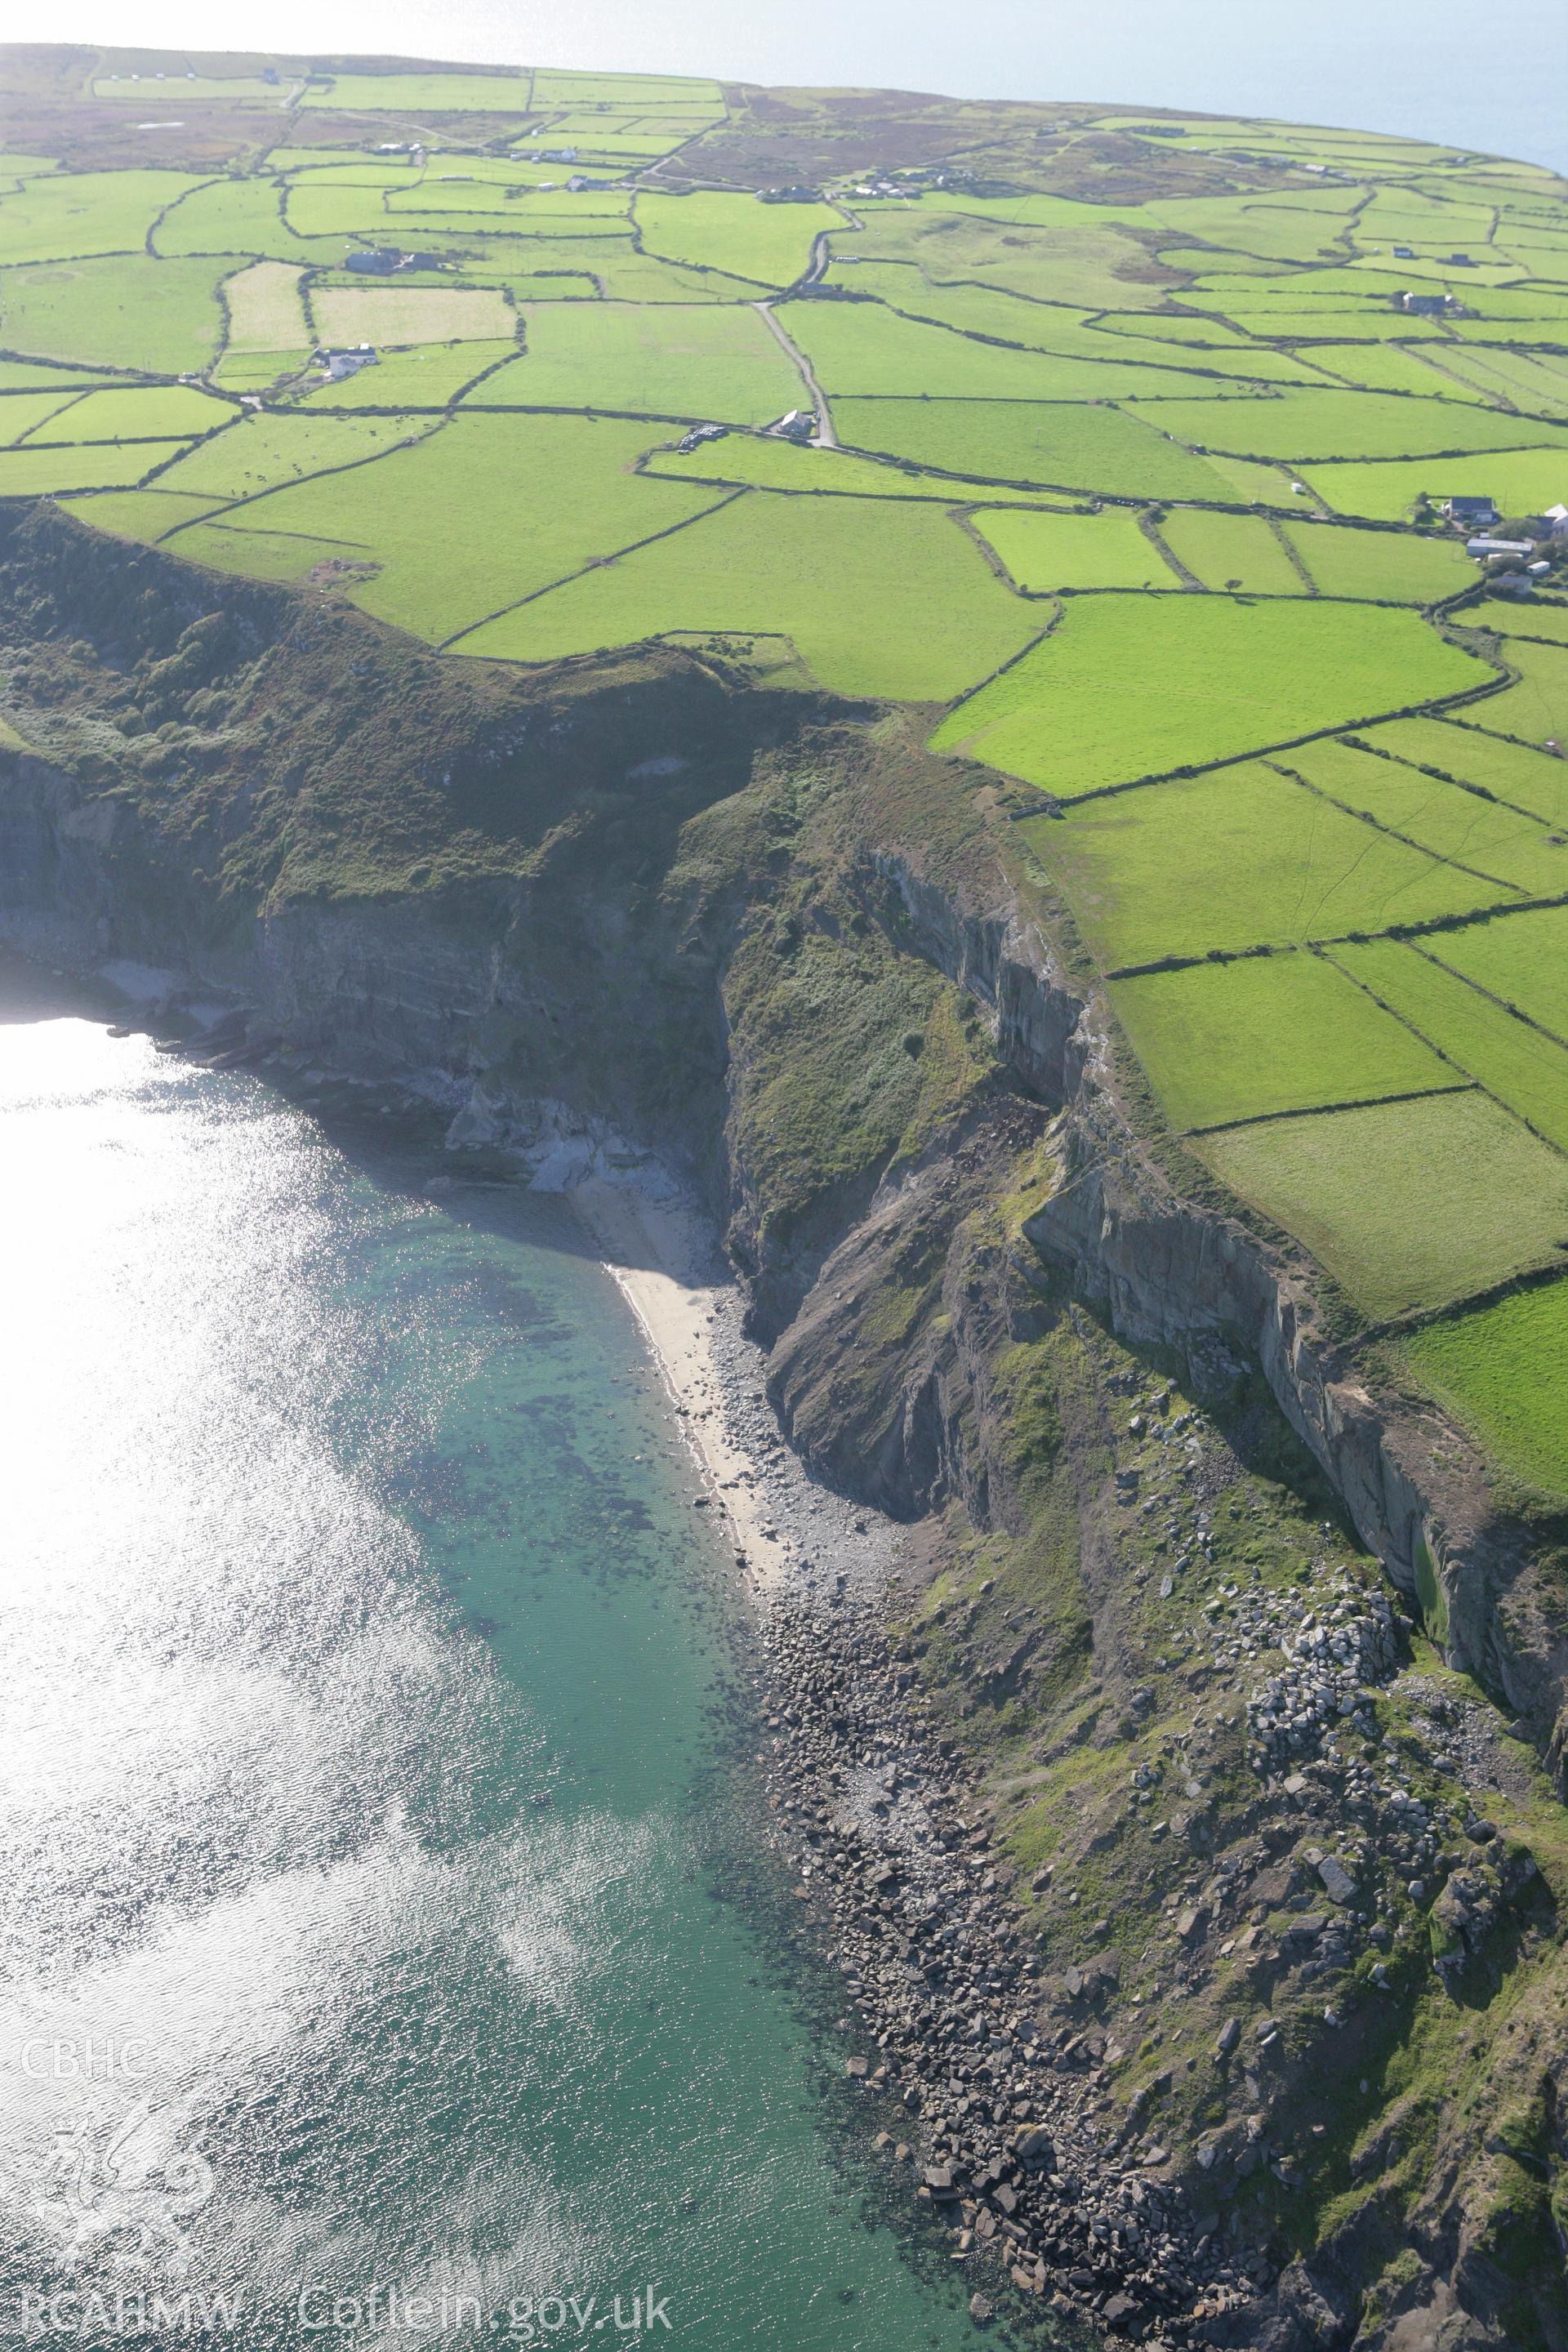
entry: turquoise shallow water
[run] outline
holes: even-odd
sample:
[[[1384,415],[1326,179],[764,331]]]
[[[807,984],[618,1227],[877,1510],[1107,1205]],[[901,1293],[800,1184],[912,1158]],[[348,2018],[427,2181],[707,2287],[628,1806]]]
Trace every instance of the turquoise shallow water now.
[[[191,1070],[84,1021],[0,1023],[0,1176],[5,1196],[5,1526],[0,1608],[0,2339],[115,2341],[196,2325],[247,2345],[624,2340],[798,2352],[939,2352],[973,2339],[955,2281],[874,2219],[816,2086],[819,2060],[763,1927],[728,1894],[744,1859],[734,1782],[733,1603],[689,1503],[690,1482],[623,1304],[557,1205],[492,1192],[428,1200],[390,1153],[348,1156],[254,1080]]]

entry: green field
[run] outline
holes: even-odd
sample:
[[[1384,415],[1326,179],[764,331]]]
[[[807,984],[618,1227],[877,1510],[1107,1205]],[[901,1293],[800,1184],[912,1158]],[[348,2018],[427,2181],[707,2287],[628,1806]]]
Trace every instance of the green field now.
[[[1235,496],[1226,479],[1203,461],[1118,411],[1067,403],[843,398],[832,403],[839,440],[856,448],[893,455],[958,476],[1145,499],[1211,499],[1224,503]]]
[[[311,410],[352,410],[367,407],[429,408],[446,406],[481,377],[493,381],[493,372],[516,355],[515,339],[428,343],[388,350],[379,355],[376,365],[333,383],[313,374],[308,403]]]
[[[308,348],[311,339],[300,295],[301,270],[286,263],[260,259],[225,279],[222,291],[228,317],[226,350],[272,352]]]
[[[460,641],[462,652],[536,662],[625,644],[658,630],[771,634],[787,636],[823,685],[846,693],[938,700],[955,696],[1019,649],[1038,626],[1037,618],[994,579],[977,547],[944,515],[921,504],[819,499],[795,502],[743,494],[702,521],[540,598]]]
[[[89,391],[34,427],[29,438],[35,444],[68,441],[76,443],[195,436],[216,431],[232,422],[237,413],[232,404],[192,387],[176,385],[142,388],[110,388]]]
[[[827,394],[906,396],[917,385],[921,400],[949,398],[1044,400],[1092,399],[1210,389],[1199,379],[1166,370],[1153,376],[1146,367],[1121,361],[1113,344],[1101,356],[1069,358],[1047,351],[1011,350],[872,304],[795,300],[779,313],[791,336],[808,356]]]
[[[1064,889],[1089,950],[1106,971],[1262,945],[1289,946],[1516,902],[1518,893],[1475,877],[1331,807],[1265,765],[1251,763],[1067,806],[1064,818],[1032,820],[1020,828],[1031,850]]]
[[[360,288],[316,287],[309,297],[317,335],[324,344],[353,348],[364,341],[375,346],[505,340],[515,332],[515,312],[500,289],[400,286]]]
[[[638,426],[571,417],[475,415],[441,425],[416,446],[278,491],[223,518],[223,531],[201,523],[180,538],[183,551],[226,567],[287,578],[310,569],[326,551],[379,567],[375,575],[353,592],[367,611],[437,642],[632,543],[698,515],[722,493],[641,479],[627,470],[644,440]],[[363,432],[374,420],[311,418],[306,431]],[[570,501],[555,495],[563,478],[573,485]],[[289,569],[289,543],[298,544],[300,560]],[[168,486],[194,487],[188,473]]]
[[[682,455],[672,444],[655,448],[646,459],[643,470],[674,479],[704,480],[732,486],[750,486],[791,494],[915,499],[962,509],[984,497],[988,515],[998,511],[989,503],[998,495],[994,490],[935,476],[921,475],[911,468],[816,445],[800,445],[759,434],[732,434]],[[1057,510],[1045,495],[1019,491],[1016,511]]]
[[[1412,1372],[1455,1417],[1479,1433],[1495,1457],[1516,1475],[1556,1496],[1568,1491],[1568,1285],[1562,1280],[1537,1285],[1473,1311],[1435,1322],[1409,1337],[1400,1351]]]
[[[1473,660],[1443,643],[1413,614],[1298,600],[1250,605],[1222,597],[1088,599],[1070,607],[1047,641],[951,716],[933,739],[938,748],[960,751],[1065,796],[1237,755],[1401,706],[1466,689],[1486,676]]]
[[[1208,963],[1115,982],[1110,988],[1111,1003],[1173,1127],[1200,1128],[1452,1086],[1456,1074],[1396,1020],[1358,993],[1346,977],[1319,954],[1295,951],[1215,966]]]
[[[221,342],[225,324],[216,289],[223,264],[195,259],[164,261],[136,256],[12,268],[0,273],[0,341],[9,352],[164,374],[199,371],[212,359]]]
[[[1506,415],[1468,404],[1367,391],[1283,390],[1266,399],[1230,397],[1222,402],[1181,400],[1128,404],[1131,412],[1194,447],[1298,464],[1328,459],[1383,459],[1545,444],[1552,433],[1536,419]],[[1568,468],[1568,441],[1563,441],[1563,462]]]
[[[1568,448],[1540,446],[1457,457],[1358,464],[1312,464],[1310,484],[1329,507],[1338,513],[1390,521],[1405,520],[1423,496],[1436,501],[1457,495],[1490,495],[1504,513],[1534,512],[1568,499]]]
[[[1179,508],[1168,512],[1160,524],[1160,534],[1179,562],[1210,590],[1232,590],[1249,594],[1302,596],[1309,593],[1308,583],[1267,521],[1259,517]]]
[[[1460,622],[1508,637],[1519,636],[1553,644],[1568,644],[1568,604],[1549,603],[1538,597],[1520,602],[1505,597],[1489,597],[1454,617]]]
[[[1178,581],[1130,510],[1113,508],[1089,515],[1054,513],[1020,508],[991,509],[978,510],[971,520],[1023,592],[1038,594],[1059,589],[1174,588]]]
[[[1562,1043],[1568,1044],[1568,908],[1527,908],[1504,919],[1475,922],[1427,941],[1428,952]]]
[[[527,74],[404,73],[377,75],[349,72],[313,78],[301,100],[306,108],[329,108],[336,111],[363,111],[420,114],[468,111],[502,111],[524,116],[531,105],[532,78]]]
[[[1278,764],[1301,776],[1333,800],[1442,857],[1490,879],[1510,884],[1521,897],[1551,897],[1568,889],[1568,844],[1538,819],[1451,782],[1426,776],[1408,765],[1333,740],[1316,741],[1280,756]]]
[[[168,171],[126,171],[60,174],[30,182],[13,194],[0,195],[0,268],[18,263],[81,259],[109,254],[138,254],[156,215],[197,184],[190,175]]]
[[[1389,940],[1338,946],[1331,951],[1342,967],[1453,1065],[1560,1150],[1568,1150],[1568,1047],[1556,1045],[1418,947]],[[1447,935],[1440,935],[1436,944],[1439,954]]]
[[[1407,603],[1433,603],[1473,584],[1474,570],[1458,541],[1317,522],[1286,524],[1286,535],[1322,595]]]
[[[181,443],[153,443],[120,446],[110,445],[81,448],[68,446],[0,449],[0,499],[27,498],[105,486],[127,486],[138,482],[148,471],[179,450]]]
[[[1520,674],[1517,682],[1478,704],[1466,714],[1478,727],[1531,744],[1568,746],[1568,650],[1514,638],[1505,649],[1508,664]]]
[[[842,215],[826,205],[763,205],[751,195],[701,192],[682,197],[652,194],[639,194],[633,212],[645,252],[669,261],[717,271],[760,288],[790,286],[808,267],[815,236],[843,226]]]
[[[487,404],[581,406],[590,385],[595,404],[606,410],[701,421],[765,424],[811,399],[800,374],[762,317],[748,306],[637,306],[598,302],[531,306],[524,314],[525,355],[486,382],[478,396]]]
[[[1553,1262],[1568,1239],[1568,1162],[1479,1092],[1462,1092],[1233,1129],[1204,1139],[1194,1147],[1225,1184],[1304,1244],[1366,1314],[1380,1318],[1436,1308]]]
[[[1568,763],[1549,754],[1505,742],[1472,723],[1463,725],[1439,719],[1412,719],[1392,722],[1365,733],[1365,740],[1414,765],[1433,768],[1447,777],[1477,785],[1500,799],[1537,815],[1554,830],[1568,826]]]
[[[78,392],[58,390],[13,394],[0,400],[0,445],[12,446],[34,434],[67,408],[79,404],[83,395]]]

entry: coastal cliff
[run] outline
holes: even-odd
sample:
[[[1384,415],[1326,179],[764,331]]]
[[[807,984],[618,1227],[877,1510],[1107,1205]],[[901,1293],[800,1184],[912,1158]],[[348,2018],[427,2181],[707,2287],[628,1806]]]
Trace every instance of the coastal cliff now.
[[[926,1570],[896,1602],[902,1654],[979,1775],[1062,2035],[1130,2146],[1158,2152],[1254,2260],[1261,2300],[1245,2324],[1205,2310],[1188,2329],[1259,2345],[1563,2343],[1563,2031],[1555,1906],[1568,1841],[1536,1761],[1562,1769],[1568,1628],[1555,1519],[1502,1489],[1471,1443],[1346,1331],[1316,1270],[1191,1169],[1151,1119],[1105,1008],[992,777],[924,751],[919,721],[795,692],[766,693],[717,660],[661,646],[531,676],[440,661],[319,593],[247,588],[99,539],[46,510],[0,520],[0,630],[16,746],[0,751],[0,925],[25,950],[114,971],[172,1025],[227,1010],[260,1065],[401,1087],[439,1108],[455,1147],[570,1175],[628,1143],[670,1166],[726,1236],[785,1434],[823,1481],[921,1528]],[[1406,1600],[1387,1660],[1332,1700],[1384,1763],[1347,1766],[1314,1706],[1271,1697],[1262,1658],[1336,1574],[1354,1622],[1371,1555]],[[1298,1948],[1324,1857],[1351,1826],[1388,1885],[1335,1970]],[[1255,2011],[1277,2030],[1215,2088],[1209,2052]],[[1146,2032],[1175,1985],[1186,2025]]]

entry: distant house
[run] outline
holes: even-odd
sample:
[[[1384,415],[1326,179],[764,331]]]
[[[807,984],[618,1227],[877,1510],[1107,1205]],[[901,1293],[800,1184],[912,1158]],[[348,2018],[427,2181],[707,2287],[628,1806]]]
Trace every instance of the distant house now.
[[[761,190],[757,192],[759,201],[770,204],[795,204],[814,203],[821,200],[822,190],[803,184],[792,184],[784,186]]]
[[[1456,251],[1447,257],[1450,265],[1473,268],[1476,265],[1472,257],[1467,253]]]
[[[1394,245],[1392,249],[1393,257],[1396,258],[1408,259],[1415,257],[1414,249],[1405,245]]]
[[[367,366],[378,364],[378,355],[374,348],[365,343],[353,350],[323,350],[317,354],[328,382],[338,382],[353,376]]]
[[[1490,582],[1490,593],[1521,598],[1533,594],[1533,583],[1524,572],[1503,572]]]
[[[618,180],[592,177],[578,173],[570,177],[565,184],[569,193],[576,193],[613,189],[622,184]]]
[[[1546,509],[1543,519],[1549,527],[1549,533],[1553,539],[1568,537],[1568,505],[1560,503]]]
[[[574,147],[563,147],[541,151],[540,160],[554,163],[570,163],[578,161],[578,151]]]
[[[814,413],[793,409],[768,429],[771,436],[801,444],[811,441],[816,430],[816,420]]]
[[[1476,494],[1454,495],[1444,502],[1442,511],[1455,523],[1488,527],[1500,520],[1500,512],[1490,496]]]
[[[348,255],[345,266],[349,270],[357,274],[383,277],[390,276],[413,262],[415,257],[392,248],[372,248],[353,251]]]
[[[1442,317],[1453,314],[1460,308],[1447,293],[1422,293],[1405,290],[1394,298],[1395,307],[1413,316]]]

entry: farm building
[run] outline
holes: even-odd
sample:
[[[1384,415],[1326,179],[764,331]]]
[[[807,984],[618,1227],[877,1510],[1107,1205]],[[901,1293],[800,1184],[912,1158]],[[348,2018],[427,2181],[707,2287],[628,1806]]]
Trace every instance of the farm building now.
[[[390,276],[411,263],[415,257],[392,248],[372,248],[353,251],[348,255],[345,266],[349,270],[362,275]]]
[[[809,442],[815,435],[816,423],[815,414],[796,409],[788,412],[773,425],[768,428],[770,434],[777,437],[799,443]]]
[[[1442,511],[1456,524],[1476,525],[1485,528],[1494,524],[1500,520],[1500,511],[1491,497],[1485,495],[1454,495],[1443,502]]]
[[[365,367],[378,363],[378,355],[374,348],[365,343],[353,350],[322,350],[316,354],[329,382],[340,382],[354,375]]]

